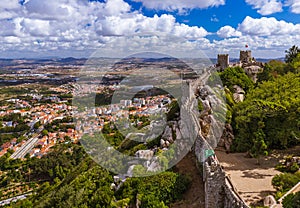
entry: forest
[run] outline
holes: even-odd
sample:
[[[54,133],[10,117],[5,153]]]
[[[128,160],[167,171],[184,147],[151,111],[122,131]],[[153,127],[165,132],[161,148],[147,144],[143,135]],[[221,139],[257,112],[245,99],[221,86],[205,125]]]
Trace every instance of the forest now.
[[[10,204],[8,207],[18,208],[27,207],[25,208],[36,207],[112,207],[112,208],[133,206],[134,204],[139,203],[141,207],[163,208],[181,198],[183,193],[189,186],[191,182],[189,178],[174,172],[172,170],[144,178],[128,178],[119,189],[115,190],[110,186],[114,181],[114,174],[104,169],[98,165],[88,156],[80,145],[74,144],[61,144],[54,148],[52,152],[40,159],[34,158],[30,158],[25,162],[18,160],[14,162],[8,158],[1,158],[2,169],[8,173],[2,178],[1,187],[7,186],[11,183],[20,183],[29,184],[33,187],[32,190],[36,193],[25,200]],[[19,170],[17,176],[14,170]]]

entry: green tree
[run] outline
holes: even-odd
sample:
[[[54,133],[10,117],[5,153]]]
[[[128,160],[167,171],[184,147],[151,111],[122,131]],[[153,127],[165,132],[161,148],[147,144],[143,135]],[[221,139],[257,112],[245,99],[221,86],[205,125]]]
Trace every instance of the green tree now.
[[[287,73],[289,71],[288,66],[286,63],[276,60],[272,60],[270,61],[264,65],[263,71],[257,75],[258,81],[258,82],[267,81],[271,81],[278,77],[278,75],[283,75]]]
[[[300,53],[298,53],[295,58],[294,58],[290,64],[292,69],[293,69],[294,72],[299,72],[300,70]]]
[[[260,127],[254,134],[254,138],[253,145],[251,149],[251,155],[257,159],[257,164],[260,164],[260,156],[263,156],[268,154],[267,150],[267,146],[264,139],[265,139],[265,135],[262,129]]]
[[[232,144],[232,151],[247,151],[251,149],[254,144],[254,133],[260,128],[259,124],[263,124],[262,130],[265,136],[264,139],[265,144],[271,149],[284,149],[299,144],[299,140],[300,134],[299,135],[300,113],[300,74],[288,73],[273,80],[260,83],[256,88],[248,93],[245,101],[237,104],[233,106],[232,124],[235,134],[234,146]]]
[[[41,125],[40,121],[39,121],[35,123],[34,126],[35,129],[38,129]]]
[[[47,134],[49,133],[48,130],[45,129],[41,132],[43,136],[49,135]]]
[[[253,81],[249,78],[241,67],[230,67],[226,69],[225,68],[224,72],[220,72],[219,74],[224,86],[228,87],[232,93],[234,90],[233,86],[236,85],[240,86],[242,88],[247,92],[254,87],[254,85]]]
[[[167,121],[171,121],[176,119],[179,116],[180,108],[177,102],[178,101],[172,101],[170,104],[169,110],[166,116],[167,116]]]
[[[291,63],[294,59],[295,57],[296,59],[297,54],[300,53],[300,50],[297,46],[293,45],[292,47],[285,51],[286,54],[285,59],[286,63]]]

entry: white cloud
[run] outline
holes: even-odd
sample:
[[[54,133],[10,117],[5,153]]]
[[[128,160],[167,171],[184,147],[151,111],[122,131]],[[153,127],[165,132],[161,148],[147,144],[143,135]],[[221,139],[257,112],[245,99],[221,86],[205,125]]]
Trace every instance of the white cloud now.
[[[3,19],[9,19],[17,16],[15,12],[10,12],[3,10],[0,9],[0,20]]]
[[[16,35],[15,32],[16,24],[12,21],[1,21],[0,28],[0,35],[3,36],[12,36]]]
[[[287,35],[273,36],[266,37],[246,35],[244,36],[232,38],[228,38],[221,40],[213,42],[214,51],[217,53],[229,53],[231,57],[238,57],[239,50],[245,50],[246,43],[249,47],[248,49],[252,50],[253,56],[257,58],[277,58],[284,57],[285,54],[284,51],[289,48],[296,43],[300,41],[300,35],[296,35],[292,36]]]
[[[217,31],[217,35],[222,38],[226,38],[231,37],[240,36],[243,34],[240,32],[235,30],[233,27],[229,26],[225,26],[221,28]]]
[[[17,0],[1,0],[0,7],[0,9],[16,9],[20,7],[19,1]]]
[[[268,18],[264,17],[256,19],[248,16],[243,21],[236,29],[226,26],[220,29],[217,33],[219,36],[223,35],[224,39],[216,41],[213,41],[213,46],[214,50],[218,53],[229,53],[231,57],[238,57],[238,51],[245,49],[245,44],[249,45],[249,49],[252,50],[255,57],[264,58],[270,58],[284,57],[284,51],[289,48],[296,43],[300,42],[300,34],[296,31],[300,31],[300,24],[296,24],[290,23],[283,21],[279,21],[274,18]],[[227,32],[230,34],[230,32],[237,32],[241,34],[237,37],[233,37],[229,35],[226,38]]]
[[[208,35],[208,33],[204,28],[200,27],[200,28],[195,26],[191,27],[184,24],[177,24],[174,29],[174,33],[173,33],[175,36],[182,37],[193,40],[196,39],[204,37],[207,35]]]
[[[300,14],[300,1],[298,0],[288,0],[286,4],[288,6],[290,6],[291,12],[298,14]]]
[[[15,43],[20,43],[21,42],[20,38],[13,36],[7,36],[6,38],[5,36],[5,41],[8,43],[17,44]]]
[[[36,0],[30,0],[24,5],[26,13],[26,15],[25,16],[32,19],[40,19],[53,21],[57,20],[62,21],[66,21],[64,20],[70,21],[72,18],[74,22],[77,22],[78,16],[78,8],[74,7],[77,4],[73,2],[68,2],[64,0],[59,0],[43,1],[43,3],[40,2],[42,1]],[[83,6],[82,9],[83,14],[84,16],[86,13]]]
[[[50,25],[49,21],[44,20],[32,19],[28,19],[26,18],[20,23],[25,34],[26,33],[27,33],[32,36],[46,36],[50,35]]]
[[[122,0],[108,0],[107,3],[106,3],[104,8],[108,15],[112,15],[124,13],[129,12],[131,8],[130,5]]]
[[[184,38],[191,39],[200,38],[206,36],[208,33],[204,28],[195,26],[193,27],[183,24],[176,23],[175,19],[172,15],[168,15],[164,14],[160,16],[154,15],[154,17],[147,17],[140,14],[125,16],[109,16],[104,19],[99,21],[97,25],[97,30],[98,34],[105,36],[120,36],[143,35],[173,35]]]
[[[143,6],[144,6],[151,9],[163,10],[172,11],[176,10],[183,11],[189,9],[201,8],[216,7],[225,4],[225,0],[132,0],[138,2],[142,2]]]
[[[206,37],[211,34],[204,27],[191,26],[177,22],[175,16],[165,14],[148,17],[144,15],[139,11],[133,11],[129,4],[121,0],[109,0],[103,2],[76,0],[55,0],[49,1],[29,0],[24,5],[16,4],[17,1],[8,1],[5,11],[0,13],[0,57],[16,54],[23,56],[30,54],[45,54],[75,56],[86,56],[92,51],[100,48],[103,56],[124,56],[141,51],[154,51],[172,55],[197,57],[201,56],[202,51],[210,57],[216,57],[217,53],[229,52],[234,57],[238,56],[238,51],[248,44],[260,57],[271,56],[282,53],[291,46],[300,41],[300,36],[297,32],[300,28],[299,24],[294,24],[283,21],[279,21],[274,18],[258,18],[246,17],[236,29],[228,25],[219,29],[217,34],[222,40],[209,41]],[[180,10],[221,5],[223,1],[168,1],[160,1],[162,7],[173,4],[172,10]],[[4,3],[0,2],[0,12],[4,9]],[[290,5],[296,5],[294,1],[289,1]],[[157,1],[146,1],[150,4]]]
[[[282,8],[283,6],[280,0],[245,0],[247,4],[252,5],[254,9],[258,9],[258,11],[257,12],[262,15],[268,15],[279,12],[282,12],[283,10]]]
[[[108,0],[103,3],[78,0],[55,0],[49,1],[29,0],[23,5],[19,4],[14,6],[8,6],[12,9],[5,9],[9,14],[16,13],[11,19],[2,19],[0,14],[0,43],[2,51],[8,50],[45,51],[54,50],[69,51],[84,50],[89,51],[104,46],[109,47],[112,42],[118,42],[118,46],[110,49],[114,56],[116,50],[128,50],[133,47],[149,48],[154,48],[156,43],[169,49],[172,41],[171,35],[188,45],[190,40],[203,39],[208,33],[204,28],[195,26],[192,27],[185,24],[178,23],[173,15],[168,15],[164,14],[160,16],[156,15],[152,17],[148,17],[137,11],[132,11],[130,5],[122,0]],[[126,40],[139,40],[138,44]],[[121,39],[125,43],[120,43]],[[123,49],[120,47],[125,44]],[[15,41],[15,45],[11,44]],[[182,46],[177,49],[180,50]]]
[[[242,23],[238,26],[238,30],[244,34],[250,35],[263,36],[267,36],[286,35],[290,35],[298,31],[300,31],[300,25],[298,24],[288,23],[284,21],[279,21],[273,17],[269,18],[263,17],[259,19],[255,19],[251,17],[247,16]]]
[[[0,20],[3,19],[9,19],[17,16],[16,10],[20,10],[21,6],[18,0],[2,0],[0,3]]]
[[[125,37],[123,36],[111,38],[111,40],[103,47],[98,48],[95,55],[101,57],[105,56],[110,57],[126,57],[133,54],[146,52],[148,51],[160,53],[179,58],[183,57],[206,58],[208,53],[207,49],[211,47],[210,41],[205,38],[200,38],[195,41],[190,41],[174,36],[170,35],[168,36],[135,36]],[[114,50],[117,48],[119,50]]]
[[[211,22],[219,22],[219,19],[215,17],[211,17],[210,21],[211,19]]]

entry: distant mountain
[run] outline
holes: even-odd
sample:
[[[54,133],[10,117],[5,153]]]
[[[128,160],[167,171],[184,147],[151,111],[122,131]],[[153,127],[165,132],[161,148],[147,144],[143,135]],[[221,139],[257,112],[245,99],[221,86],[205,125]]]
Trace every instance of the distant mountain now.
[[[87,58],[80,58],[66,57],[68,58],[63,58],[57,59],[55,60],[61,63],[68,63],[79,62],[83,62],[87,61]]]
[[[127,57],[129,58],[124,58],[118,61],[116,64],[120,64],[133,63],[146,63],[163,62],[181,62],[181,60],[176,58],[170,57],[153,58],[138,57]]]
[[[55,58],[31,59],[0,59],[0,67],[7,67],[14,66],[14,68],[18,68],[15,66],[20,66],[20,68],[34,68],[34,66],[41,65],[54,65],[58,66],[69,65],[84,65],[87,60],[86,58],[77,58],[70,57],[66,58]]]
[[[59,66],[68,65],[83,65],[90,59],[84,58],[76,58],[72,57],[62,58],[52,58],[48,57],[50,58],[34,59],[6,59],[0,58],[0,67],[4,67],[8,68],[13,65],[16,70],[18,65],[22,68],[34,68],[34,66],[41,65],[55,65]],[[116,65],[129,64],[136,63],[134,64],[143,63],[183,63],[181,59],[179,59],[172,57],[154,57],[148,56],[150,57],[129,57],[121,59],[114,64]],[[271,60],[275,60],[284,61],[284,58],[265,59],[261,58],[257,58],[256,60],[260,62],[266,63],[270,61]],[[235,58],[231,58],[230,61],[232,63],[239,62],[239,59]],[[211,58],[210,61],[214,64],[218,63],[216,58]],[[100,59],[113,61],[111,60],[118,60],[116,59],[100,58],[96,58],[95,60]]]
[[[285,60],[285,58],[283,57],[279,58],[269,59],[263,59],[259,58],[255,59],[260,62],[266,63],[272,60],[276,60],[284,62]]]

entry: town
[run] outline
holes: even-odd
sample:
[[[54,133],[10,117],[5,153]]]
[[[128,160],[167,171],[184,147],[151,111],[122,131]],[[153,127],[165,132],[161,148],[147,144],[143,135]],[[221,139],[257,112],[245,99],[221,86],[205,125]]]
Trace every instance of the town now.
[[[116,121],[121,118],[127,118],[131,115],[141,117],[143,116],[148,117],[153,114],[158,113],[163,109],[163,112],[167,112],[167,104],[171,104],[171,99],[167,95],[163,95],[143,98],[134,98],[131,100],[121,100],[119,104],[114,104],[105,106],[97,107],[90,111],[84,111],[84,115],[79,115],[82,117],[98,117],[94,121],[94,125],[83,123],[75,126],[72,122],[73,120],[72,116],[75,111],[66,99],[62,99],[55,95],[47,97],[37,94],[27,94],[27,101],[20,99],[10,99],[5,101],[9,104],[1,107],[0,117],[16,117],[18,120],[2,121],[2,129],[11,129],[12,131],[21,124],[17,123],[24,119],[25,126],[28,127],[23,135],[19,136],[22,140],[14,138],[2,144],[1,147],[0,157],[5,154],[10,150],[14,151],[10,158],[24,158],[28,153],[30,157],[41,157],[49,152],[56,143],[67,142],[77,143],[80,137],[83,133],[87,133],[97,129],[101,131],[105,124]],[[52,128],[53,123],[59,124],[59,127]],[[136,126],[142,125],[142,121],[137,121]],[[46,126],[51,126],[51,132],[47,130]],[[46,104],[40,104],[44,101],[48,101]],[[8,134],[11,132],[5,132]]]

